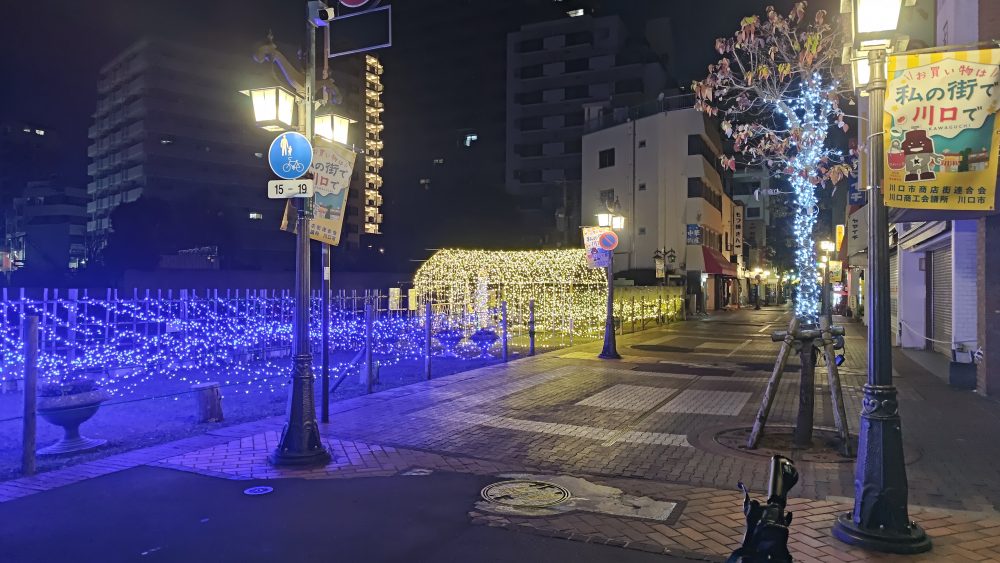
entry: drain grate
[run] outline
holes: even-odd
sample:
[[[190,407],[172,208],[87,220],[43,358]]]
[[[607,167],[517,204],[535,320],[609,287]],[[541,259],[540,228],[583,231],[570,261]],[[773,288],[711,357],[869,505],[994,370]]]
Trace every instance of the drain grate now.
[[[566,488],[550,482],[531,480],[508,480],[491,484],[481,490],[482,498],[493,503],[522,508],[544,508],[564,503],[571,498],[571,494]]]

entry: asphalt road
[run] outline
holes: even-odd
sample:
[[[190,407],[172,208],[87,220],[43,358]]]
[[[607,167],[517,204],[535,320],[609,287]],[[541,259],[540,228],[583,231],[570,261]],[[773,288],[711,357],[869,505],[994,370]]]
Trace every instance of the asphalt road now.
[[[496,478],[440,472],[427,476],[406,476],[328,480],[285,479],[265,481],[226,480],[162,468],[138,467],[0,504],[0,562],[9,563],[219,562],[223,563],[370,562],[551,562],[680,563],[686,560],[613,547],[552,538],[469,524],[467,514],[484,486]],[[247,496],[243,491],[258,484],[275,488],[269,495]]]

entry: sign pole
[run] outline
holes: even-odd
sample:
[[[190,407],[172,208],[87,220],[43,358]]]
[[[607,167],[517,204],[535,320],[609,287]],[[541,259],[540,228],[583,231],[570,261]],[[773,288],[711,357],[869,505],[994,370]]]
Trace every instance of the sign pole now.
[[[607,296],[604,341],[602,352],[598,355],[600,359],[622,359],[616,348],[616,340],[614,324],[614,289],[613,266],[614,253],[610,252],[609,264],[606,268],[607,278]]]
[[[288,419],[283,429],[277,448],[270,457],[270,463],[279,466],[295,466],[326,465],[332,458],[322,443],[316,416],[314,388],[309,330],[310,296],[310,230],[309,219],[306,213],[309,201],[303,198],[296,198],[297,218],[295,292],[295,310],[293,330],[293,355],[292,378],[288,406]],[[314,92],[316,65],[316,39],[314,23],[307,21],[308,68],[306,74],[305,98],[301,108],[304,121],[306,140],[313,138]]]
[[[931,549],[931,541],[917,524],[909,519],[907,503],[908,489],[896,388],[892,384],[892,371],[890,311],[888,218],[883,196],[883,173],[884,139],[879,133],[871,136],[869,175],[871,189],[868,200],[869,232],[868,276],[865,283],[870,283],[868,339],[868,382],[864,385],[858,452],[855,474],[854,510],[840,515],[833,528],[833,535],[845,543],[893,553],[918,553]],[[874,127],[881,127],[886,84],[885,68],[886,50],[878,49],[869,52],[869,65],[871,76],[868,86],[871,121]]]

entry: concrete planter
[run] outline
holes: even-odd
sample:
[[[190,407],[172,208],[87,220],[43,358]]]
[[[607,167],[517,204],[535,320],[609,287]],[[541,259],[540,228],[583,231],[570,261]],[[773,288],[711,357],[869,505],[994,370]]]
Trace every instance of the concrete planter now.
[[[64,430],[64,436],[59,442],[38,451],[39,455],[53,455],[70,453],[92,449],[105,444],[107,440],[86,438],[80,435],[79,426],[96,414],[102,402],[109,398],[104,390],[98,389],[81,393],[46,397],[39,397],[38,402],[38,412],[45,420],[54,425],[61,426]]]

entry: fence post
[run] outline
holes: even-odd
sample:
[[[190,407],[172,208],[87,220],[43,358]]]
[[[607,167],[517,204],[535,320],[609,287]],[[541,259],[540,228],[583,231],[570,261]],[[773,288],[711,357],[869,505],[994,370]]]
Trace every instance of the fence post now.
[[[432,304],[429,298],[425,303],[425,328],[424,351],[424,373],[426,381],[431,379],[431,356],[432,334],[432,324],[433,320],[432,311]]]
[[[657,324],[660,325],[664,324],[662,304],[663,304],[663,296],[661,292],[658,296],[657,311]]]
[[[635,307],[636,303],[634,295],[631,298],[631,302],[630,307],[631,305],[632,325],[632,333],[636,332],[636,311]]]
[[[373,342],[372,333],[372,326],[373,322],[372,317],[372,307],[370,301],[366,300],[364,309],[365,321],[365,368],[363,372],[366,386],[367,393],[372,393],[373,387],[373,353],[372,346]]]
[[[22,448],[22,474],[27,475],[33,475],[36,470],[35,458],[36,440],[36,400],[39,316],[31,315],[24,319],[26,335],[25,346],[25,359],[23,407]]]
[[[501,320],[502,342],[502,362],[508,362],[508,328],[507,305],[507,301],[501,301]]]
[[[529,309],[528,329],[529,341],[529,346],[528,355],[531,356],[535,355],[535,338],[536,334],[535,327],[535,302],[532,298],[528,303]]]

